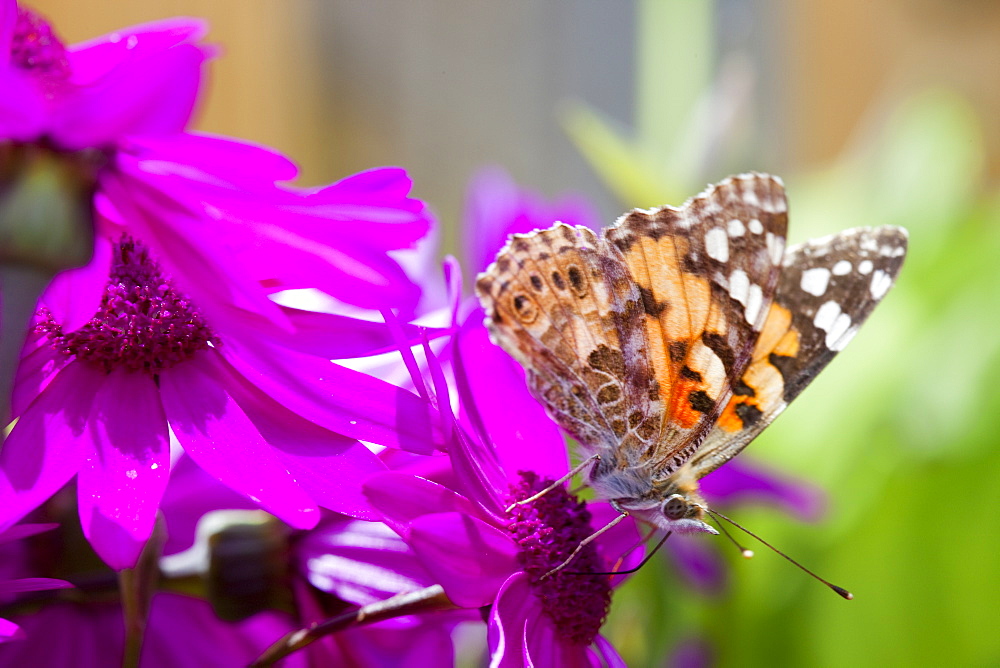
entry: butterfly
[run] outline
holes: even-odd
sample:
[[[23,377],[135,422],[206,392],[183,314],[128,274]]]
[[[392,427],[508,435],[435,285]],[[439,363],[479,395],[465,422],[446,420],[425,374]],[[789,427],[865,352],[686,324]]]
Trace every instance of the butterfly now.
[[[907,231],[898,227],[857,228],[786,248],[787,204],[783,182],[772,175],[753,173],[728,177],[680,206],[627,212],[599,236],[589,229],[557,223],[545,230],[513,235],[475,285],[492,339],[525,368],[529,390],[555,421],[578,442],[589,469],[587,484],[621,511],[668,531],[718,533],[705,519],[707,508],[697,482],[740,452],[775,419],[849,341],[896,280],[907,250]]]

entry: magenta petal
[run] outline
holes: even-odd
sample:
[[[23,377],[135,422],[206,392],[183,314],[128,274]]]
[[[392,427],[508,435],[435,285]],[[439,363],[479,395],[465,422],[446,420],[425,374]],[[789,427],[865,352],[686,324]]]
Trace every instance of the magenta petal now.
[[[163,52],[123,64],[110,76],[89,86],[75,88],[63,97],[54,113],[52,135],[62,148],[75,149],[113,144],[122,136],[130,134],[162,134],[182,131],[190,118],[201,82],[201,66],[206,56],[203,50],[193,45],[181,45]]]
[[[247,335],[238,340],[230,340],[222,351],[235,369],[264,392],[294,412],[326,428],[349,437],[389,447],[395,447],[421,454],[431,454],[440,438],[431,421],[429,404],[410,392],[363,373],[346,368],[325,360],[284,349],[279,349],[264,341],[250,341]]]
[[[73,359],[61,353],[47,343],[47,338],[44,334],[29,333],[24,345],[15,378],[15,384],[12,391],[11,405],[14,417],[23,414],[33,402],[67,366],[73,364]]]
[[[115,68],[123,64],[127,66],[145,56],[153,55],[185,42],[197,41],[208,32],[206,21],[185,17],[179,17],[130,26],[71,46],[67,52],[72,72],[72,84],[86,86],[109,74],[116,75]]]
[[[84,533],[100,556],[114,569],[133,568],[143,545],[151,534],[160,502],[169,477],[170,457],[167,423],[154,380],[146,374],[118,369],[109,374],[92,404],[91,427],[98,447],[81,468],[78,475],[79,511]]]
[[[215,357],[215,353],[203,352],[194,359],[161,372],[160,377],[162,401],[169,423],[181,445],[198,465],[229,487],[243,494],[294,527],[306,529],[315,526],[319,518],[318,508],[303,491],[253,423],[222,385],[229,372]]]
[[[10,58],[11,42],[16,24],[18,12],[17,0],[0,0],[0,66],[6,66]]]
[[[324,312],[307,311],[289,307],[281,307],[294,329],[294,333],[285,337],[280,343],[300,352],[326,359],[340,359],[361,357],[381,354],[399,350],[399,343],[385,323],[366,320]],[[423,331],[431,340],[443,336],[448,330],[433,328],[419,328],[413,325],[406,325],[404,331],[410,346],[419,344]]]
[[[490,611],[488,634],[488,640],[491,659],[490,668],[522,668],[525,664],[523,659],[524,651],[524,629],[528,619],[537,613],[539,604],[530,588],[527,573],[517,572],[510,576],[502,585],[497,593],[495,602]]]
[[[362,489],[372,506],[380,512],[384,521],[398,533],[404,537],[408,535],[411,522],[424,515],[448,512],[456,512],[476,516],[477,510],[472,502],[444,486],[420,477],[404,473],[392,471],[371,477],[363,484]]]
[[[176,166],[176,175],[219,186],[221,177],[232,187],[234,195],[240,196],[242,190],[273,190],[275,182],[292,180],[299,174],[295,163],[277,151],[268,147],[244,141],[191,132],[185,132],[164,137],[158,136],[130,137],[128,141],[129,150],[144,162],[154,161],[162,166],[163,171],[168,171],[171,163]]]
[[[523,369],[504,351],[489,340],[488,332],[482,324],[482,310],[478,309],[462,326],[458,345],[475,403],[484,426],[494,444],[505,471],[512,475],[521,470],[533,470],[543,477],[554,478],[563,476],[570,467],[564,438],[558,427],[546,414],[540,403],[528,392]]]
[[[520,570],[516,555],[518,550],[511,537],[505,532],[468,515],[453,512],[421,516],[410,524],[409,543],[434,579],[443,586],[448,597],[459,606],[476,608],[492,603],[500,587],[511,574]]]
[[[64,580],[49,578],[24,578],[14,580],[0,581],[0,594],[7,595],[27,592],[51,590],[55,589],[74,588],[73,584]]]
[[[29,141],[35,139],[43,132],[48,116],[43,98],[36,87],[28,78],[13,68],[0,66],[0,129],[0,140]],[[4,51],[2,57],[9,57],[9,51]]]
[[[369,449],[359,442],[323,428],[293,413],[249,383],[234,375],[227,384],[230,394],[251,419],[262,436],[298,483],[316,503],[324,507],[358,519],[377,520],[379,516],[361,493],[361,483],[370,476],[384,471],[386,467]]]
[[[42,533],[50,531],[59,527],[58,523],[27,523],[16,525],[6,530],[0,532],[0,544],[11,542],[19,540]]]
[[[85,458],[94,451],[93,433],[88,427],[91,404],[104,379],[103,372],[82,364],[72,364],[63,370],[21,417],[0,449],[0,526],[12,524],[49,498],[76,474]]]
[[[24,638],[25,635],[18,625],[6,619],[0,618],[0,643],[12,640]]]
[[[825,496],[821,490],[809,484],[769,470],[742,458],[730,462],[702,479],[701,488],[703,493],[709,501],[715,504],[724,503],[744,503],[750,501],[759,501],[777,505],[805,520],[815,521],[822,515],[825,504]]]
[[[401,592],[415,591],[435,583],[400,536],[383,523],[361,521],[340,517],[334,517],[323,521],[317,528],[304,535],[296,547],[296,554],[311,584],[320,590],[335,594],[342,599],[361,606],[386,599]]]
[[[608,668],[629,668],[610,642],[601,635],[597,635],[593,643],[603,663],[599,664]]]

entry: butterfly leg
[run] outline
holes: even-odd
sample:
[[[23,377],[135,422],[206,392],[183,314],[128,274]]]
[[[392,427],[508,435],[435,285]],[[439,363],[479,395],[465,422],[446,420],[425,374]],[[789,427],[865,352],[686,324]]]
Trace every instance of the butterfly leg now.
[[[584,547],[615,526],[629,516],[628,512],[623,512],[606,525],[581,541],[580,543],[567,559],[557,566],[542,576],[539,580],[544,580],[566,567],[579,553]]]
[[[572,478],[592,463],[600,460],[600,455],[596,454],[584,460],[566,474],[545,488],[531,496],[516,502],[505,508],[505,512],[511,512],[517,506],[532,503],[554,489]]]

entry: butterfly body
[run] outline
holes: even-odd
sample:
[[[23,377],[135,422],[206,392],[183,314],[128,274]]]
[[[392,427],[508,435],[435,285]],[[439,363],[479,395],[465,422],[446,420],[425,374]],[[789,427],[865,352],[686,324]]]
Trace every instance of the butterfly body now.
[[[703,519],[707,508],[698,491],[698,480],[742,450],[844,346],[893,282],[906,252],[906,232],[896,227],[860,228],[785,250],[787,208],[782,181],[766,174],[746,174],[728,178],[678,207],[630,211],[599,236],[589,229],[561,224],[525,235],[514,235],[476,284],[492,339],[525,367],[529,389],[556,422],[579,442],[583,457],[594,457],[588,484],[622,510],[669,531],[717,533]]]

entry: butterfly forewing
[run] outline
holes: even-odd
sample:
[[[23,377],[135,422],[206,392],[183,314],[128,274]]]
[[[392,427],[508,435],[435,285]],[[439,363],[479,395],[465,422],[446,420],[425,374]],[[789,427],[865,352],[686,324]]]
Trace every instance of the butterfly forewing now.
[[[650,451],[641,453],[641,463],[655,480],[671,474],[693,453],[728,402],[733,383],[743,374],[764,321],[778,280],[784,248],[788,210],[781,181],[768,175],[749,174],[729,178],[678,208],[666,207],[650,211],[633,210],[605,232],[605,237],[621,251],[642,298],[645,331],[649,347],[645,352],[654,369],[664,407],[660,434]]]
[[[852,338],[895,281],[907,251],[907,234],[902,228],[886,226],[878,228],[856,228],[834,236],[807,242],[788,249],[777,291],[748,367],[734,387],[734,393],[714,428],[689,464],[698,477],[704,476],[736,455],[782,411]]]

